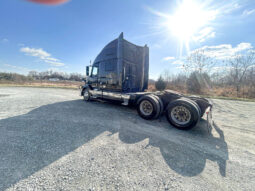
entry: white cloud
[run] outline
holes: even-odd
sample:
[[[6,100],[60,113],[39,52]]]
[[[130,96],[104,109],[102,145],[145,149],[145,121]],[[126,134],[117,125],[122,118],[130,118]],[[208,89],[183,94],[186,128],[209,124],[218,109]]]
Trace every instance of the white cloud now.
[[[223,61],[227,59],[229,59],[242,54],[246,52],[253,51],[255,52],[251,43],[243,42],[238,44],[235,46],[230,45],[232,44],[222,44],[214,46],[205,46],[201,48],[196,49],[190,52],[189,54],[191,54],[198,50],[202,50],[204,54],[212,58],[217,60],[217,64],[213,67],[212,67],[210,72],[214,72],[224,70],[228,70],[231,68],[224,66],[222,66]],[[184,56],[177,59],[171,64],[176,65],[177,70],[178,69],[185,70],[186,61],[186,57]]]
[[[48,60],[44,60],[45,62],[50,64],[54,66],[64,66],[65,64],[61,62],[54,61]]]
[[[65,64],[61,62],[60,61],[59,59],[52,57],[50,53],[47,52],[41,48],[35,49],[37,48],[23,47],[19,49],[21,50],[20,51],[26,54],[26,55],[36,57],[40,59],[40,60],[50,64],[50,65],[55,66],[64,66]]]
[[[238,52],[245,50],[254,48],[253,47],[250,43],[243,43],[245,42],[238,44],[236,48],[233,49],[235,50],[233,51]]]
[[[178,65],[183,65],[184,63],[182,59],[180,59],[175,61],[171,64]]]
[[[206,40],[204,39],[213,38],[215,37],[215,32],[214,32],[212,27],[206,27],[201,30],[199,32],[197,36],[193,37],[195,41],[203,42]]]
[[[47,58],[45,57],[50,57],[51,55],[42,49],[40,48],[38,49],[26,47],[24,47],[19,50],[22,52],[27,53],[27,55],[28,55],[41,58],[42,59]]]
[[[240,4],[234,1],[235,2],[231,1],[227,2],[226,1],[222,1],[217,5],[215,6],[219,8],[218,9],[219,13],[221,13],[221,15],[229,14],[243,7],[244,6]]]
[[[255,9],[247,10],[247,9],[243,11],[243,16],[247,16],[252,14],[255,13]]]
[[[168,57],[164,57],[163,60],[164,61],[174,60],[175,58],[176,57],[169,56]]]
[[[243,42],[239,44],[235,47],[231,47],[233,46],[230,44],[223,44],[215,46],[205,46],[201,48],[191,51],[191,53],[197,50],[203,50],[205,55],[212,57],[216,59],[222,60],[230,58],[244,51],[250,50],[254,47],[249,43],[247,43]]]

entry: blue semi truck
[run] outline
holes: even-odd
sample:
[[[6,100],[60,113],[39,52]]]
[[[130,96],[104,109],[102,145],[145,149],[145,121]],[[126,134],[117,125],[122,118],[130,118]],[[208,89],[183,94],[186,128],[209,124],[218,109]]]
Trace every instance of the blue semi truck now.
[[[87,101],[98,99],[116,102],[126,106],[131,105],[135,106],[139,115],[146,120],[155,119],[164,114],[171,125],[182,130],[188,130],[195,126],[205,114],[210,125],[211,121],[212,115],[212,105],[209,100],[196,96],[186,96],[175,91],[167,90],[159,92],[148,92],[149,68],[149,49],[147,45],[143,46],[138,46],[129,42],[123,38],[123,33],[121,33],[119,37],[107,44],[95,59],[92,65],[86,67],[86,73],[85,84],[81,88],[81,96]]]

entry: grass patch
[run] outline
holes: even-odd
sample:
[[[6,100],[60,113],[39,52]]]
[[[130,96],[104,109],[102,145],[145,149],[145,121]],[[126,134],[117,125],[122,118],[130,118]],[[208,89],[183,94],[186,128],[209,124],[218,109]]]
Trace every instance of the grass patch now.
[[[26,83],[22,84],[10,83],[0,83],[0,87],[30,87],[47,88],[54,88],[71,89],[79,89],[79,85],[77,84],[65,84],[57,83],[59,84],[47,83]]]

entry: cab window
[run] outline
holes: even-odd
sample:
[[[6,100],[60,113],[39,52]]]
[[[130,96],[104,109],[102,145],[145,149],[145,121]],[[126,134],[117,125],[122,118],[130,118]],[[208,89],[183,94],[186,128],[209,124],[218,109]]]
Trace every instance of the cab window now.
[[[93,66],[92,71],[92,75],[90,76],[94,77],[97,77],[98,75],[98,66]]]

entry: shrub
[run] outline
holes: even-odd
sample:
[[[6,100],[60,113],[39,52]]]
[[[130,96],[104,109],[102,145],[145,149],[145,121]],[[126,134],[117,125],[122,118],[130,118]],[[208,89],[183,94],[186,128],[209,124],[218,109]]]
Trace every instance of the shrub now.
[[[166,83],[163,79],[161,75],[155,83],[155,86],[157,90],[161,91],[165,89],[166,87]]]
[[[199,94],[203,93],[202,90],[206,90],[211,89],[211,83],[210,76],[206,73],[200,73],[196,71],[194,72],[192,72],[187,80],[187,84],[186,82],[188,92],[191,93],[195,93]]]
[[[187,81],[187,88],[189,93],[195,93],[200,94],[201,92],[202,87],[201,86],[199,78],[201,77],[199,73],[197,72],[192,72],[189,77]]]

